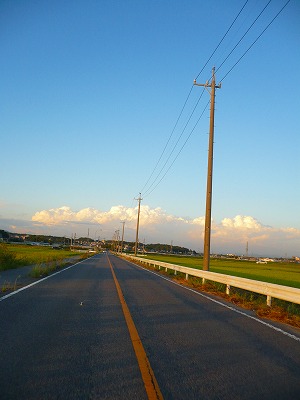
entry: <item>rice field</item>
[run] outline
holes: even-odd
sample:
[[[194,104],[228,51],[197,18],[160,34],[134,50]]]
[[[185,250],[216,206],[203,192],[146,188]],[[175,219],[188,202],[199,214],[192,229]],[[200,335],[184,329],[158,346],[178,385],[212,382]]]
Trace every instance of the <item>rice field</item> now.
[[[54,249],[50,247],[42,246],[16,245],[12,244],[0,244],[0,270],[4,270],[13,268],[17,268],[22,266],[29,265],[60,261],[65,259],[82,253],[72,251],[65,249]]]
[[[293,287],[300,288],[300,263],[276,262],[269,262],[266,264],[258,264],[254,261],[227,259],[219,259],[211,258],[210,263],[210,271],[213,272],[251,279]],[[193,268],[202,269],[203,267],[203,261],[202,257],[194,257],[170,255],[166,255],[149,254],[145,258],[161,261]]]

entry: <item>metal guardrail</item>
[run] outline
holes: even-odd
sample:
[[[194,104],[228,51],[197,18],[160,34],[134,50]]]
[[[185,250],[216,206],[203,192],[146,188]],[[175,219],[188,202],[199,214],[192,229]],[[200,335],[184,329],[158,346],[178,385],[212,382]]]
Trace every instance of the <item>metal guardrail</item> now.
[[[261,294],[266,296],[268,306],[271,306],[272,297],[293,303],[300,304],[300,289],[281,285],[244,278],[201,270],[163,262],[126,255],[130,259],[141,263],[160,268],[165,268],[166,272],[169,269],[175,271],[175,275],[178,272],[185,274],[185,279],[188,279],[189,275],[201,278],[204,284],[206,280],[208,280],[224,284],[226,285],[226,293],[230,295],[230,286]]]

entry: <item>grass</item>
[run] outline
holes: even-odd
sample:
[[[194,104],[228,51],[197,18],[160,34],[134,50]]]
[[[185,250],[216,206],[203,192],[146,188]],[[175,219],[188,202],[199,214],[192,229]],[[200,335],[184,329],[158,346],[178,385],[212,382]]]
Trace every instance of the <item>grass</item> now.
[[[48,247],[40,246],[12,245],[0,244],[0,272],[10,269],[15,269],[24,266],[32,266],[32,267],[28,275],[32,278],[39,278],[47,276],[56,271],[72,264],[72,262],[68,262],[67,259],[79,255],[81,259],[89,257],[93,254],[89,253],[76,252],[68,250],[56,250]],[[21,275],[18,275],[14,282],[5,281],[1,284],[0,291],[1,292],[13,291],[22,286],[22,282],[18,282]]]
[[[0,271],[6,270],[8,269],[17,268],[23,265],[24,265],[22,259],[17,257],[15,253],[10,251],[8,246],[1,244],[0,247]]]
[[[214,259],[212,258],[210,262],[210,271],[213,272],[240,277],[287,286],[298,288],[300,288],[300,264],[282,262],[270,262],[267,264],[257,264],[253,261],[218,259]],[[143,258],[145,258],[180,265],[192,268],[201,269],[203,268],[203,259],[200,257],[191,257],[168,255],[162,255],[150,254]]]
[[[36,264],[31,270],[29,274],[30,277],[35,278],[39,278],[47,276],[56,271],[64,267],[69,264],[61,261],[57,262],[58,261],[54,261],[47,264],[43,263]]]
[[[4,281],[1,288],[0,289],[1,292],[11,291],[15,291],[17,289],[18,285],[18,280],[20,277],[21,276],[17,276],[14,282],[14,284],[8,281]]]
[[[57,250],[41,246],[34,246],[6,244],[0,244],[0,271],[16,268],[29,265],[36,265],[45,263],[58,262],[67,258],[72,257],[76,255],[83,255],[83,253],[75,252],[68,250]]]
[[[300,328],[300,305],[273,298],[271,307],[267,306],[266,301],[266,297],[263,295],[248,291],[236,288],[231,288],[229,296],[225,292],[226,288],[224,284],[213,282],[206,282],[204,286],[201,280],[194,278],[190,278],[188,282],[179,277],[178,279],[175,277],[178,282],[183,285],[191,286],[195,289],[216,295],[223,298],[239,307],[246,309],[251,310],[259,317],[288,324],[295,327]]]

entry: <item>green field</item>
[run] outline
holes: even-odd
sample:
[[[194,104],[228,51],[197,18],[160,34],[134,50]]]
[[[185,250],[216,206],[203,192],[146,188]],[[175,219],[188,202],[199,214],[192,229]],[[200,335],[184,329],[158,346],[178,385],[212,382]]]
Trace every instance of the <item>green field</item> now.
[[[300,288],[300,264],[293,263],[269,262],[266,264],[257,264],[253,261],[234,260],[222,259],[216,259],[212,258],[210,262],[210,271],[213,272],[236,276],[256,280],[287,286],[298,288]],[[178,256],[170,255],[164,255],[148,254],[145,258],[161,261],[193,268],[202,269],[203,267],[203,259],[199,257]]]
[[[22,266],[29,265],[60,261],[65,259],[82,253],[72,251],[68,250],[56,249],[52,249],[51,247],[39,246],[17,245],[10,244],[6,245],[0,244],[0,271],[13,268],[17,268]]]

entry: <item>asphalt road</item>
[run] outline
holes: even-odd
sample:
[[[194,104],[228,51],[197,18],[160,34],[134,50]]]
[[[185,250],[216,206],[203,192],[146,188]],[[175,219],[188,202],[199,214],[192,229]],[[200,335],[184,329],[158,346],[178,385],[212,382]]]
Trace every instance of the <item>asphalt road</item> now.
[[[148,399],[143,381],[106,254],[93,257],[0,301],[0,399],[114,399],[139,400]],[[252,317],[251,312],[242,312],[210,296],[198,294],[119,258],[109,255],[117,279],[164,399],[240,399],[300,399],[300,332],[294,329],[270,323],[266,324]]]

